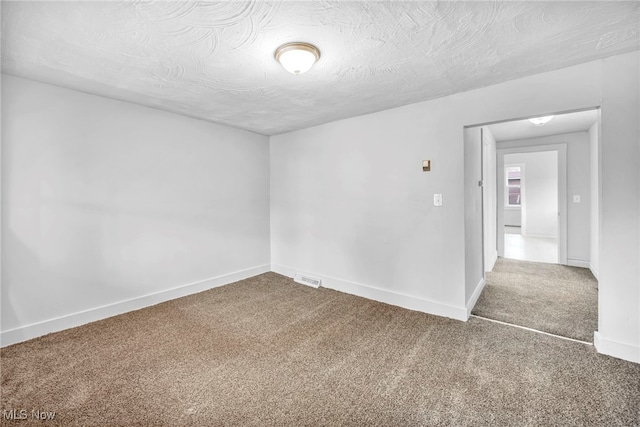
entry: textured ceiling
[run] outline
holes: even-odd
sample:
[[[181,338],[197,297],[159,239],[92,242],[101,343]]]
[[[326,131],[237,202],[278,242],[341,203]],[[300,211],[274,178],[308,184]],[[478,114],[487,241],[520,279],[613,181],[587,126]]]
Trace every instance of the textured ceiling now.
[[[270,135],[460,92],[640,48],[640,2],[505,1],[467,2],[333,2],[329,1],[233,2],[2,2],[2,69],[6,73],[162,109]],[[273,52],[280,44],[293,41],[311,42],[319,47],[323,57],[309,73],[297,76],[285,72],[273,58]]]
[[[598,110],[583,111],[557,115],[550,121],[542,126],[537,126],[529,122],[528,119],[510,121],[487,126],[494,137],[496,141],[502,141],[541,137],[545,136],[584,131],[589,130],[598,120],[599,113]]]

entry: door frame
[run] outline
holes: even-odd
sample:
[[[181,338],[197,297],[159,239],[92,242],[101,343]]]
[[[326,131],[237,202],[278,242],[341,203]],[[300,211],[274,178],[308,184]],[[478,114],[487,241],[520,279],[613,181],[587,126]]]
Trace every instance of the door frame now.
[[[496,185],[498,210],[497,215],[498,256],[504,257],[504,208],[504,191],[502,191],[502,184],[504,181],[504,155],[511,154],[550,151],[557,151],[558,159],[558,264],[567,265],[568,227],[567,175],[567,143],[556,144],[503,147],[496,149],[497,159],[497,175]]]

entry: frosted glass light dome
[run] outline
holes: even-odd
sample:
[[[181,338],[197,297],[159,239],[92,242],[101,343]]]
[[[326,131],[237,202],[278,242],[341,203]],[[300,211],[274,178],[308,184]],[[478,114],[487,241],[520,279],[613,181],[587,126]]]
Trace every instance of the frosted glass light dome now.
[[[551,120],[555,116],[551,115],[550,116],[546,116],[534,118],[530,118],[529,121],[533,124],[537,126],[542,126]]]
[[[284,69],[296,75],[302,74],[310,69],[320,57],[320,51],[314,46],[307,43],[296,42],[294,43],[290,43],[280,46],[275,52],[275,57],[278,62],[280,62]]]

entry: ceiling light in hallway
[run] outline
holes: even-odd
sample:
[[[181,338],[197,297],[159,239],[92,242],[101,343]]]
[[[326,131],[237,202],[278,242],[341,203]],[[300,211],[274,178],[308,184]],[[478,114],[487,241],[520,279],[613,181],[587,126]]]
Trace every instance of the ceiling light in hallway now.
[[[551,115],[550,116],[546,116],[534,118],[530,118],[529,121],[533,124],[537,126],[542,126],[549,122],[555,116]]]

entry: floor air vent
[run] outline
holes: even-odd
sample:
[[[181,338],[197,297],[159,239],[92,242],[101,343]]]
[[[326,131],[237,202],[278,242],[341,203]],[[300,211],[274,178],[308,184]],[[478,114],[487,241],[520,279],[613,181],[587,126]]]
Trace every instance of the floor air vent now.
[[[298,283],[316,288],[319,288],[321,285],[321,279],[314,278],[309,276],[296,273],[294,277],[294,281]]]

